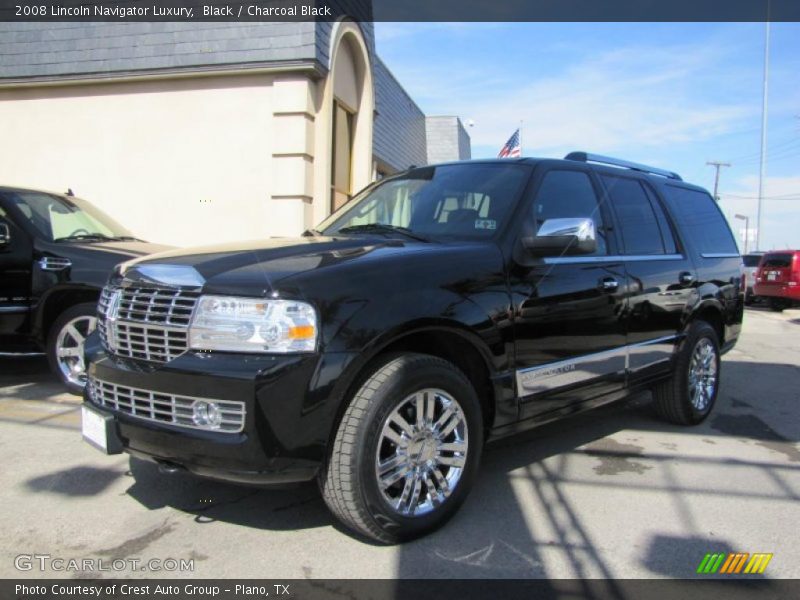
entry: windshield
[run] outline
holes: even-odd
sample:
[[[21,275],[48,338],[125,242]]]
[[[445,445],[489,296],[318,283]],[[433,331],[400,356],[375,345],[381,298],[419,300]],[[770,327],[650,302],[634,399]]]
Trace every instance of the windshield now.
[[[358,196],[324,221],[318,228],[323,235],[354,234],[372,232],[385,233],[400,232],[412,237],[470,239],[487,239],[493,236],[509,218],[529,171],[526,166],[516,165],[470,163],[415,169],[381,183]]]
[[[49,241],[124,239],[134,239],[129,231],[86,201],[72,197],[67,198],[39,192],[18,192],[11,197],[14,205],[38,232]]]

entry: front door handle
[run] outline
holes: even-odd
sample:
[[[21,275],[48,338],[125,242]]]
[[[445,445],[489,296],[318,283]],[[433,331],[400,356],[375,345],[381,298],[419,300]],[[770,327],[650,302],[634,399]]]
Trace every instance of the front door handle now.
[[[619,287],[619,282],[615,278],[611,277],[606,277],[601,279],[600,284],[601,289],[606,292],[612,292],[616,291]]]
[[[695,275],[687,271],[680,273],[679,278],[679,282],[684,285],[688,285],[694,283],[696,279]]]

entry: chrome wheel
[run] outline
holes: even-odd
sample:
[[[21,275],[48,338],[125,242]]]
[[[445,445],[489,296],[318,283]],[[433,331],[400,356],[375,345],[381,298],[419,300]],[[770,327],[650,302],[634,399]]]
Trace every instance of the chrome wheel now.
[[[458,402],[446,392],[438,389],[423,389],[405,398],[384,422],[377,447],[375,471],[379,488],[385,500],[398,513],[404,516],[418,516],[430,513],[439,506],[453,493],[461,478],[466,463],[468,446],[468,428],[464,413]]]
[[[66,381],[79,386],[84,386],[86,382],[85,364],[83,354],[85,338],[95,329],[97,320],[92,316],[78,316],[65,324],[58,333],[55,348],[55,355],[59,370]]]
[[[689,398],[692,405],[695,409],[702,412],[707,409],[713,397],[717,383],[717,353],[713,344],[708,338],[701,338],[695,346],[692,355],[688,374]]]

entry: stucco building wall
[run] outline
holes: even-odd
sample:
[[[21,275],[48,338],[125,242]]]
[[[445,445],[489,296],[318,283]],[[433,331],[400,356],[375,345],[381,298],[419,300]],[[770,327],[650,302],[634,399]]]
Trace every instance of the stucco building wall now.
[[[352,117],[351,193],[358,191],[376,176],[427,162],[425,115],[375,54],[373,25],[348,20],[330,23],[0,23],[0,124],[5,142],[0,145],[0,184],[77,193],[101,208],[145,240],[187,246],[281,235],[296,235],[320,222],[331,212],[334,106],[346,106]],[[355,12],[369,10],[367,0],[338,0]]]

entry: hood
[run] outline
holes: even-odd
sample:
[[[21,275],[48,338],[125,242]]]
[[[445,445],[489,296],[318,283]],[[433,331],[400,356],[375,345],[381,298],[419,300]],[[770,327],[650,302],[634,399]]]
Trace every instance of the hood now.
[[[40,248],[43,254],[68,258],[74,263],[85,261],[114,265],[121,262],[172,249],[173,247],[140,241],[106,241],[104,242],[67,242],[42,244]]]
[[[331,269],[346,263],[369,261],[392,254],[428,251],[440,245],[392,239],[363,235],[365,236],[276,238],[186,249],[162,253],[124,264],[124,275],[127,279],[200,287],[207,293],[247,294],[262,294],[275,288],[279,282],[289,277],[324,269]]]

